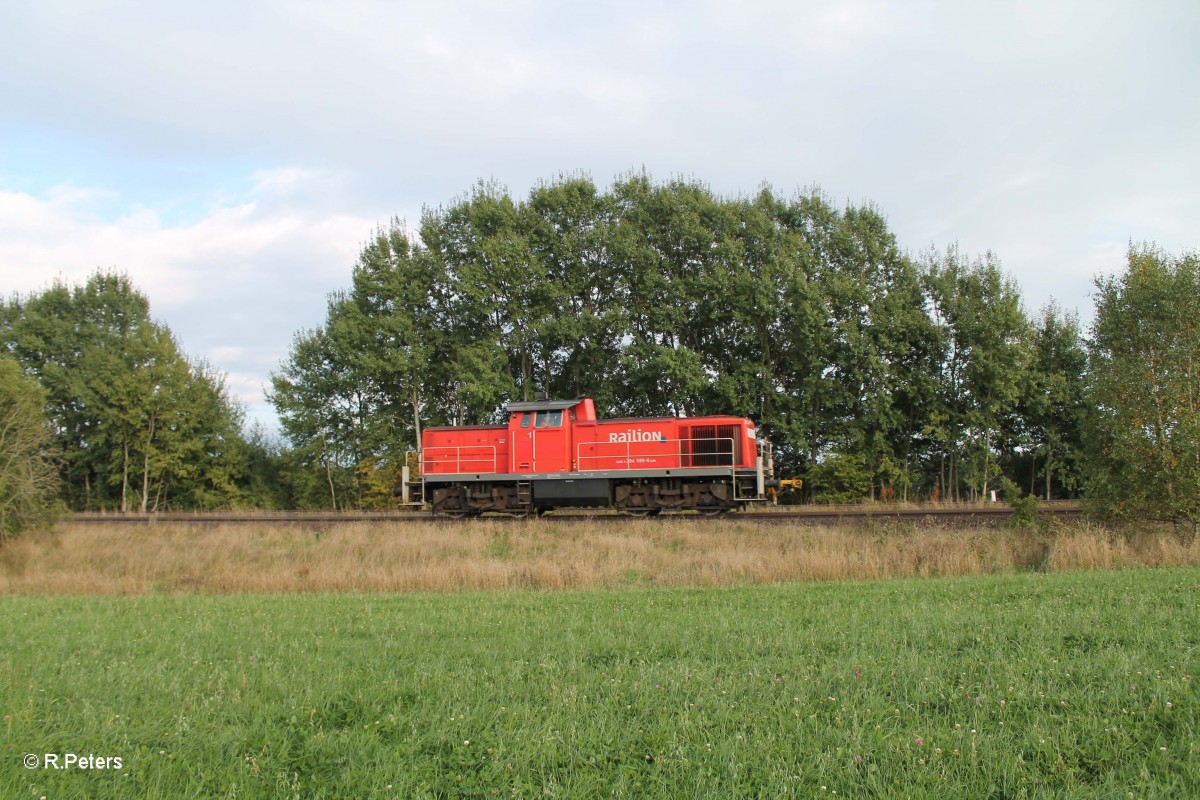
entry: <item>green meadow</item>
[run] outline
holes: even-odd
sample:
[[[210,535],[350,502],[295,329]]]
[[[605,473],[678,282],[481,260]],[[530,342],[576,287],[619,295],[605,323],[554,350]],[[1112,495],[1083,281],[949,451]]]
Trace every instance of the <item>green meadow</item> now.
[[[0,597],[0,737],[0,796],[7,798],[445,798],[1112,797],[1200,797],[1200,568],[710,588],[472,593],[89,597]],[[45,755],[110,758],[105,769],[45,766]]]

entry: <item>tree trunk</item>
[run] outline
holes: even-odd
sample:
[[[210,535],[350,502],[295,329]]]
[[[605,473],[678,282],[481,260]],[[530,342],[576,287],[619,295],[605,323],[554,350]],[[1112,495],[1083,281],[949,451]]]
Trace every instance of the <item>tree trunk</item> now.
[[[127,513],[128,509],[127,497],[128,483],[128,444],[126,440],[123,445],[122,480],[121,509],[121,513]]]
[[[154,437],[156,422],[155,414],[151,412],[148,427],[148,434],[146,448],[143,459],[143,473],[141,505],[141,513],[145,514],[147,510],[149,491],[149,449]]]
[[[1051,499],[1051,470],[1052,456],[1048,454],[1045,466],[1046,479],[1045,482],[1045,498],[1047,502]]]
[[[960,498],[959,493],[957,470],[958,456],[957,451],[952,453],[950,457],[948,490],[946,499],[952,502],[958,502]]]
[[[990,429],[985,435],[985,451],[983,467],[981,499],[985,502],[988,500],[989,473],[990,459]]]
[[[939,500],[945,499],[946,495],[947,480],[946,461],[946,455],[944,451],[941,454],[941,459],[939,485]]]
[[[148,476],[149,470],[148,465],[149,459],[148,453],[143,456],[143,466],[141,506],[141,513],[145,514],[147,510],[149,490],[148,481]]]
[[[420,419],[419,415],[420,401],[419,389],[414,387],[412,393],[412,399],[413,415],[416,445],[415,447],[418,458],[418,465],[421,461],[422,445],[422,436]]]
[[[520,354],[520,365],[522,376],[522,393],[523,399],[527,401],[532,400],[533,380],[532,371],[532,361],[525,342],[522,342]]]
[[[328,457],[328,453],[324,446],[325,443],[323,439],[323,452],[326,475],[331,494],[331,503],[333,511],[337,511],[336,495],[334,483],[332,479],[330,462]]]

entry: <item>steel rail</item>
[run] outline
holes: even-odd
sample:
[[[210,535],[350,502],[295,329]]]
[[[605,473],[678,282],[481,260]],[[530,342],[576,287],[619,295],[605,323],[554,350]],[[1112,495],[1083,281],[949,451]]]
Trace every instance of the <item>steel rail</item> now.
[[[812,505],[796,509],[731,512],[713,517],[689,512],[668,512],[648,517],[639,517],[608,510],[597,512],[551,512],[539,518],[556,522],[626,522],[637,520],[678,521],[682,520],[743,521],[767,524],[858,524],[873,521],[925,522],[929,524],[956,522],[979,526],[995,526],[1008,521],[1014,512],[1010,506],[1001,504],[983,506],[893,507],[886,505],[825,507]],[[393,512],[348,511],[344,512],[174,512],[139,514],[80,512],[66,517],[65,521],[89,525],[214,525],[223,524],[238,525],[257,524],[326,525],[359,523],[388,524],[412,522],[451,522],[466,524],[480,520],[540,519],[531,515],[494,514],[455,519],[425,511]],[[1048,503],[1039,508],[1039,515],[1051,515],[1060,520],[1075,520],[1083,514],[1082,509],[1075,503]]]

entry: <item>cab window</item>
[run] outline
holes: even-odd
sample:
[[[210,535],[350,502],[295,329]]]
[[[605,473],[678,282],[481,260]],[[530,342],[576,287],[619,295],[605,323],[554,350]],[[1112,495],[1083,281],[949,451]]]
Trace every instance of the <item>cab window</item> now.
[[[530,412],[524,412],[521,417],[520,428],[526,429],[530,427],[530,420],[531,416]]]
[[[562,410],[556,410],[552,411],[543,411],[537,412],[535,427],[542,428],[560,427],[562,423],[562,418],[563,414]]]

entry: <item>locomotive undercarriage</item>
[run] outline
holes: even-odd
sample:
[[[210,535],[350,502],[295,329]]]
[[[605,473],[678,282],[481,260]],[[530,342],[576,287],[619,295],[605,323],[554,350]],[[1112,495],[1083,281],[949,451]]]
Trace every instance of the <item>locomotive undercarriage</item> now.
[[[518,497],[518,488],[516,484],[466,483],[468,484],[453,484],[433,489],[430,500],[435,514],[444,514],[448,516],[463,516],[480,514],[487,511],[524,514],[534,511],[532,505]]]
[[[597,492],[593,486],[581,490],[580,496],[572,496],[570,489],[559,482],[528,481],[451,483],[428,488],[434,513],[454,517],[471,516],[491,512],[520,516],[548,511],[559,506],[607,506],[634,516],[656,515],[664,511],[692,511],[712,515],[726,513],[745,505],[745,497],[754,493],[753,479],[740,478],[736,490],[732,479],[727,477],[664,477],[603,481],[604,492]]]
[[[738,507],[733,486],[728,480],[645,479],[626,483],[618,483],[613,486],[613,507],[634,515],[647,515],[660,513],[666,510],[695,510],[705,513],[724,513]]]

